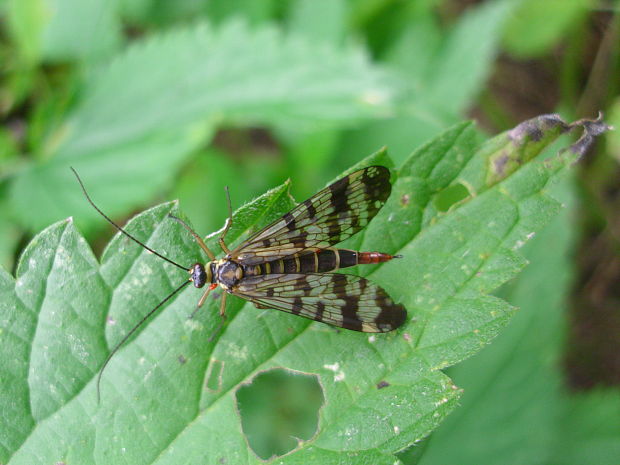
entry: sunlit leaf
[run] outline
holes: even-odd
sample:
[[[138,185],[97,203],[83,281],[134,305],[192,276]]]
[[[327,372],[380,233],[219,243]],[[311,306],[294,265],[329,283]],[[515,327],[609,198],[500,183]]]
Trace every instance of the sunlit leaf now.
[[[396,184],[390,201],[362,237],[364,248],[402,254],[403,258],[371,270],[368,278],[384,286],[395,299],[407,306],[409,319],[404,327],[390,334],[371,335],[336,329],[280,312],[257,309],[237,298],[229,298],[226,327],[217,332],[219,298],[210,298],[194,320],[187,319],[202,292],[188,287],[142,328],[113,359],[103,376],[101,405],[96,401],[95,376],[108,351],[144,314],[186,279],[188,274],[165,263],[120,235],[113,239],[98,264],[71,220],[57,223],[36,236],[21,259],[16,278],[1,274],[2,308],[1,332],[8,357],[0,360],[0,380],[9,384],[0,391],[0,407],[10,415],[2,417],[0,460],[11,464],[64,463],[132,463],[136,464],[221,463],[261,463],[244,438],[236,403],[237,389],[263,371],[281,367],[318,376],[324,399],[317,433],[277,463],[394,464],[398,452],[424,438],[456,407],[460,391],[441,370],[471,356],[494,338],[515,311],[508,303],[488,294],[516,274],[526,263],[517,249],[559,211],[559,204],[545,193],[549,185],[579,155],[583,140],[549,162],[528,158],[516,169],[492,180],[494,147],[508,155],[529,153],[532,131],[551,131],[549,121],[572,128],[549,115],[525,123],[516,130],[500,135],[477,152],[468,145],[468,125],[461,125],[413,155],[393,176]],[[170,202],[153,208],[134,218],[126,228],[156,250],[188,266],[202,255],[184,229],[166,216],[178,207]],[[227,241],[232,243],[292,207],[285,184],[239,210]],[[433,190],[464,181],[470,185],[470,195],[443,212],[432,208]],[[361,164],[391,163],[383,150]],[[424,184],[429,190],[427,197],[404,197],[419,191]],[[478,166],[482,172],[475,176],[472,166]],[[426,163],[437,168],[423,171]]]

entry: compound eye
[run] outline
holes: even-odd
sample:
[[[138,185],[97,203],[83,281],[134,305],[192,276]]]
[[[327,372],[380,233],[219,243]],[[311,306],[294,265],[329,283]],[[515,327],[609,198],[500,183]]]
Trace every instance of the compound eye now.
[[[199,263],[193,264],[191,275],[191,279],[193,282],[194,286],[198,288],[202,288],[206,283],[207,278],[205,269],[203,265]]]

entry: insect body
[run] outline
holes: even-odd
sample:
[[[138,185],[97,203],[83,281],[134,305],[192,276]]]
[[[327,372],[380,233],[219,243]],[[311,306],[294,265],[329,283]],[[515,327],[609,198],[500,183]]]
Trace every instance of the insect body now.
[[[226,256],[218,260],[198,234],[179,218],[170,215],[191,234],[210,259],[206,264],[196,263],[189,267],[185,267],[149,248],[111,220],[92,202],[75,170],[74,171],[87,199],[96,210],[122,233],[159,257],[189,273],[189,278],[153,309],[114,347],[103,364],[97,381],[98,393],[101,373],[113,355],[130,336],[168,300],[191,282],[198,288],[208,287],[199,300],[196,310],[202,306],[211,291],[219,286],[224,290],[221,301],[220,314],[225,316],[226,296],[232,294],[252,302],[257,308],[272,308],[347,329],[365,332],[386,332],[396,329],[405,322],[407,314],[403,306],[395,303],[381,287],[361,277],[332,272],[360,264],[382,263],[400,257],[378,252],[359,252],[331,247],[362,230],[374,217],[391,194],[390,171],[383,166],[370,166],[347,175],[319,192],[252,236],[232,251],[226,246],[225,237],[232,223],[232,209],[228,197],[229,217],[218,241]]]
[[[201,306],[210,291],[219,285],[227,292],[250,301],[258,308],[273,308],[348,329],[366,332],[386,332],[401,326],[406,318],[406,311],[401,305],[395,304],[382,288],[361,277],[330,272],[355,265],[385,262],[396,257],[391,255],[377,252],[359,252],[329,247],[353,235],[367,225],[388,198],[391,190],[389,169],[379,166],[371,166],[348,175],[314,195],[231,251],[227,249],[221,237],[220,243],[227,254],[223,259],[209,261],[205,266],[196,262],[189,271],[195,287],[210,286],[199,302]],[[225,313],[225,297],[219,311]]]
[[[270,261],[255,265],[242,265],[228,258],[207,263],[206,267],[197,262],[191,269],[191,279],[196,287],[201,287],[210,282],[210,291],[219,285],[227,292],[251,301],[258,308],[274,308],[348,329],[366,332],[380,332],[391,331],[403,323],[406,313],[402,307],[394,304],[382,289],[362,278],[340,274],[320,274],[364,263],[378,263],[374,260],[386,261],[395,257],[385,254],[371,253],[361,253],[350,250],[329,248],[317,250],[295,257]]]

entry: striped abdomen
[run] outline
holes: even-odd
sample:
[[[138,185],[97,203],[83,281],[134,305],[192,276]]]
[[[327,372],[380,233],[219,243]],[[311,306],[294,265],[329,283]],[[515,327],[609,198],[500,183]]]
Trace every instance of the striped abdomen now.
[[[360,252],[344,249],[326,248],[328,249],[321,249],[296,256],[272,261],[253,266],[246,266],[245,275],[288,274],[321,273],[328,272],[361,264],[366,264],[386,262],[399,256],[394,256],[377,252]]]

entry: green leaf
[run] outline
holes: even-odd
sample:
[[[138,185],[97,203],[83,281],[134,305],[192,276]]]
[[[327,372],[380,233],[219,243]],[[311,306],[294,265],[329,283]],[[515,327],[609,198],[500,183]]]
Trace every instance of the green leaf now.
[[[132,25],[147,23],[150,18],[153,14],[154,0],[117,0],[117,6],[119,13],[123,20]]]
[[[268,459],[273,455],[282,455],[297,447],[299,440],[310,440],[318,427],[318,411],[324,402],[321,389],[316,376],[305,375],[280,369],[260,374],[253,379],[250,385],[241,386],[237,391],[236,398],[241,418],[243,430],[251,447],[260,458]]]
[[[53,226],[36,237],[21,255],[16,281],[2,270],[0,275],[1,337],[5,350],[0,360],[2,375],[1,403],[4,410],[0,459],[5,463],[31,433],[35,425],[69,402],[95,374],[106,350],[100,335],[103,320],[101,312],[87,311],[99,308],[107,299],[104,285],[97,272],[98,264],[82,237],[74,230],[70,221],[63,221]]]
[[[228,215],[228,210],[225,191],[225,186],[234,186],[230,192],[231,200],[233,205],[239,205],[241,202],[252,198],[247,173],[239,169],[238,163],[226,154],[216,150],[206,150],[193,160],[192,160],[179,176],[170,197],[178,199],[183,210],[192,221],[196,231],[201,232],[213,231],[221,226]],[[245,183],[237,183],[242,178]]]
[[[89,60],[100,59],[110,55],[121,43],[121,25],[116,12],[116,3],[105,0],[43,0],[43,6],[47,14],[47,23],[41,35],[42,45],[42,56],[46,61]]]
[[[146,133],[172,127],[182,127],[188,123],[212,116],[239,123],[285,124],[293,118],[295,125],[329,121],[338,122],[375,116],[389,109],[394,92],[384,72],[370,65],[359,49],[336,50],[291,35],[287,36],[274,27],[266,26],[252,29],[244,23],[235,21],[216,28],[203,24],[142,41],[132,46],[90,83],[80,104],[68,121],[64,142],[59,150],[66,156],[131,139]]]
[[[472,104],[486,81],[494,58],[497,52],[503,22],[510,12],[510,2],[500,1],[484,3],[469,9],[449,31],[442,31],[435,23],[435,12],[426,12],[415,16],[387,54],[388,62],[405,74],[410,84],[409,93],[399,100],[398,113],[391,118],[373,121],[346,133],[338,153],[340,157],[356,160],[357,155],[384,145],[389,146],[392,155],[399,163],[405,160],[409,154],[412,146],[418,146],[434,137],[450,125],[455,124]]]
[[[20,237],[20,231],[9,214],[9,209],[7,205],[6,199],[0,198],[0,267],[7,269],[13,269],[15,252],[17,248]],[[0,193],[4,190],[0,187]]]
[[[411,15],[409,23],[386,52],[385,59],[388,64],[407,74],[413,83],[414,88],[424,84],[429,71],[435,64],[436,56],[439,52],[442,44],[443,34],[433,9],[428,8]],[[415,44],[424,44],[419,47],[411,47]]]
[[[577,393],[571,396],[565,412],[561,418],[560,429],[554,449],[553,462],[568,465],[575,465],[587,463],[614,463],[620,454],[620,391],[616,389],[610,389],[599,388],[587,393]]]
[[[284,16],[288,2],[280,0],[265,0],[261,1],[249,0],[238,0],[234,3],[227,0],[212,0],[203,5],[209,18],[216,23],[220,23],[228,21],[234,18],[242,18],[252,24],[264,23],[282,16]]]
[[[606,138],[610,147],[609,153],[617,159],[620,159],[620,136],[619,131],[610,131],[606,136]],[[616,128],[620,127],[620,98],[616,98],[610,110],[609,119],[611,126]]]
[[[346,2],[342,0],[297,0],[293,2],[289,22],[289,26],[290,30],[303,35],[314,41],[319,41],[327,43],[339,44],[343,41],[345,34],[347,6]]]
[[[93,72],[76,107],[62,127],[48,141],[49,162],[28,166],[12,180],[11,201],[16,215],[23,225],[36,231],[56,220],[73,214],[93,224],[94,216],[89,214],[68,168],[75,167],[100,200],[102,207],[114,215],[122,214],[143,203],[169,184],[180,166],[194,149],[208,141],[217,124],[224,122],[237,124],[292,125],[298,130],[317,126],[349,123],[355,120],[381,116],[391,105],[395,87],[384,71],[372,66],[358,48],[335,49],[291,35],[284,35],[278,29],[268,26],[252,29],[240,22],[232,22],[216,28],[202,24],[146,39],[132,46],[99,73]]]
[[[573,401],[562,388],[563,375],[560,370],[565,329],[565,318],[574,272],[572,265],[575,242],[574,214],[575,194],[574,179],[564,176],[561,182],[551,187],[550,192],[567,207],[523,249],[530,264],[517,279],[502,289],[501,296],[520,309],[510,325],[489,348],[448,371],[464,392],[460,408],[430,436],[421,465],[453,463],[568,463],[574,456],[572,451],[562,454],[569,444],[582,451],[581,443],[566,438],[588,434],[578,421],[597,422],[601,417],[599,413],[572,418],[567,409]],[[503,134],[486,143],[481,152],[495,151],[487,160],[487,181],[492,182],[489,173],[496,173],[497,154],[520,156],[519,160],[532,158],[558,134],[565,130],[564,124],[551,114],[524,123],[508,133],[510,140],[519,135],[530,142],[517,149],[506,152],[501,149],[506,140]],[[597,459],[597,454],[584,454],[573,463],[606,463],[610,460]],[[618,443],[619,435],[612,436],[610,424],[600,429],[608,431],[609,445]],[[540,134],[535,128],[547,127]],[[602,451],[601,456],[614,456]],[[485,179],[484,172],[478,179]]]
[[[33,65],[39,60],[42,46],[42,34],[45,24],[45,13],[44,0],[7,0],[5,5],[8,29],[11,39],[15,46],[22,64]]]
[[[75,157],[57,157],[45,163],[31,165],[18,173],[10,185],[9,196],[13,212],[22,225],[32,230],[41,227],[62,216],[75,215],[79,224],[91,229],[99,220],[98,215],[86,202],[70,169],[74,167],[83,179],[90,192],[100,203],[102,208],[114,216],[121,215],[133,206],[145,203],[157,192],[171,184],[178,168],[198,145],[208,136],[203,128],[194,127],[183,131],[163,131],[130,144],[121,145]]]
[[[508,321],[514,310],[505,302],[487,294],[518,272],[524,261],[516,250],[558,210],[558,204],[545,194],[546,186],[576,157],[570,151],[550,162],[526,161],[517,170],[426,222],[422,221],[419,233],[412,238],[407,230],[419,215],[420,204],[413,200],[385,205],[382,215],[398,214],[399,221],[383,222],[384,236],[363,235],[364,246],[405,256],[371,271],[369,277],[407,307],[410,320],[400,331],[376,336],[340,330],[290,315],[256,308],[233,296],[228,299],[226,327],[217,332],[219,298],[210,298],[194,320],[187,319],[202,292],[188,288],[173,299],[123,347],[103,374],[101,405],[96,405],[95,372],[110,349],[147,312],[187,278],[187,274],[158,259],[125,238],[117,235],[103,254],[99,269],[72,222],[59,222],[37,236],[20,262],[16,281],[3,274],[2,338],[12,338],[10,358],[2,361],[1,380],[10,379],[11,390],[0,390],[0,408],[12,410],[8,422],[0,428],[1,444],[9,444],[0,460],[13,464],[64,463],[262,463],[251,451],[243,434],[236,404],[236,390],[260,372],[281,367],[318,376],[325,401],[320,413],[318,433],[277,463],[395,463],[395,454],[429,434],[456,405],[460,392],[441,370],[468,357],[490,341]],[[138,215],[126,228],[156,250],[188,266],[200,257],[200,250],[180,226],[166,217],[176,204],[163,204]],[[405,182],[411,174],[407,167],[435,160],[436,169],[422,175],[425,184],[442,186],[449,172],[455,181],[476,157],[489,157],[488,151],[458,156],[465,144],[455,128],[444,143],[431,144],[394,174],[395,182]],[[239,210],[227,240],[231,245],[292,206],[285,184]],[[390,163],[384,150],[362,163]],[[507,144],[508,151],[529,143],[526,139]]]
[[[116,14],[116,3],[103,0],[8,0],[8,17],[11,36],[18,48],[22,64],[35,64],[40,60],[56,62],[99,59],[111,53],[120,44],[121,36],[120,24]]]
[[[574,195],[572,184],[565,176],[560,185],[553,186],[553,194],[569,206],[530,242],[523,249],[530,263],[516,280],[500,294],[520,309],[509,326],[492,345],[470,359],[448,371],[455,381],[464,391],[460,408],[443,423],[431,437],[420,465],[453,463],[496,463],[511,464],[534,463],[565,463],[551,459],[555,441],[563,437],[558,431],[558,421],[565,403],[561,386],[562,376],[559,370],[564,329],[563,320],[574,274],[570,263],[576,238],[572,222]],[[605,463],[590,459],[580,463]]]
[[[535,57],[546,53],[567,35],[567,31],[587,18],[595,6],[592,0],[547,0],[542,2],[535,0],[521,0],[511,16],[504,31],[504,44],[507,50],[513,54],[522,57]]]
[[[433,106],[437,105],[444,110],[457,115],[466,110],[483,86],[489,73],[497,50],[503,23],[508,16],[512,8],[512,1],[502,0],[483,4],[468,11],[450,33],[436,57],[435,65],[428,74],[427,86],[429,93],[422,92],[423,99],[427,99]]]

